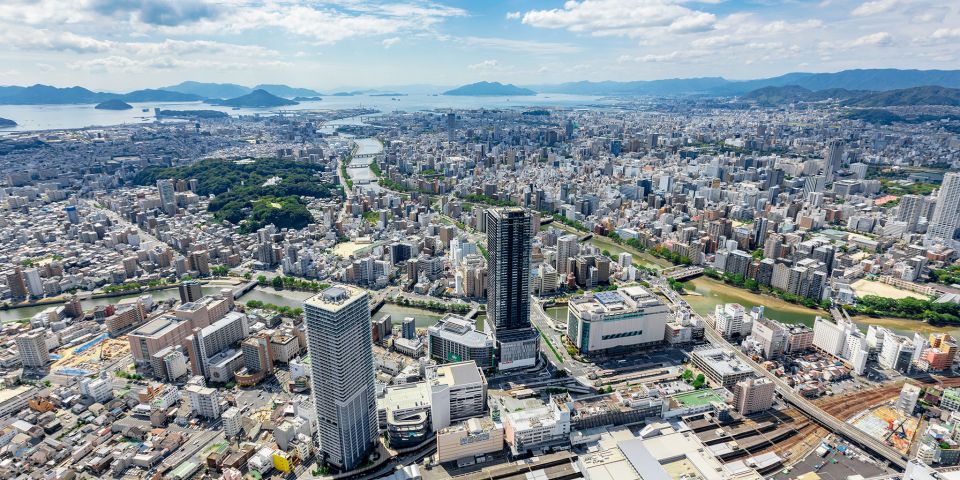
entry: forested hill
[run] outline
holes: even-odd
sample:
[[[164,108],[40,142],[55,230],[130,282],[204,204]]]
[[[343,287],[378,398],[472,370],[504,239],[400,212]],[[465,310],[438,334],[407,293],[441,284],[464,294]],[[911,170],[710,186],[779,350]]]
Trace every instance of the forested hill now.
[[[135,176],[134,183],[141,185],[154,185],[158,179],[170,178],[179,179],[196,179],[198,183],[197,195],[215,195],[207,207],[218,219],[241,225],[242,231],[251,232],[271,222],[279,228],[301,228],[314,221],[300,197],[328,198],[343,195],[337,186],[320,183],[315,175],[324,168],[320,165],[273,159],[262,159],[251,162],[240,162],[218,159],[208,159],[184,167],[148,167]],[[265,186],[267,180],[279,178]]]

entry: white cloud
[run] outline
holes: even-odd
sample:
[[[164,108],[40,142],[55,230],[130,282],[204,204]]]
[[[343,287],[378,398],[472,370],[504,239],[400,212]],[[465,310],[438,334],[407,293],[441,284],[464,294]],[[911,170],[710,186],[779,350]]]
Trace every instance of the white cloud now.
[[[618,59],[618,63],[655,63],[672,62],[681,63],[685,61],[701,58],[708,56],[710,52],[699,50],[677,50],[668,53],[660,54],[650,54],[639,56],[621,55]]]
[[[202,59],[188,60],[177,57],[167,56],[161,56],[152,58],[138,59],[120,56],[110,56],[72,62],[67,64],[67,68],[100,73],[138,73],[155,70],[190,69],[202,68],[209,70],[244,70],[252,68],[270,68],[291,67],[291,63],[280,61],[267,61],[261,60],[249,61],[212,60]]]
[[[383,39],[382,44],[385,48],[389,48],[396,45],[401,42],[401,38],[399,37],[390,37],[390,38]]]
[[[874,15],[886,12],[899,5],[899,0],[872,0],[863,3],[852,11],[852,15],[857,16],[863,16]]]
[[[567,43],[541,42],[536,41],[518,40],[493,37],[485,37],[468,36],[457,40],[468,46],[508,51],[520,52],[534,54],[567,54],[579,52],[583,48]]]
[[[889,46],[893,44],[893,39],[892,35],[886,32],[877,32],[872,34],[862,36],[853,40],[849,44],[850,47],[879,46]]]
[[[522,15],[521,12],[517,11],[515,12],[508,12],[506,15],[506,19],[511,20],[515,20],[520,19]]]
[[[532,10],[523,14],[522,23],[540,28],[563,29],[577,33],[585,33],[597,36],[618,36],[637,37],[659,30],[666,30],[680,33],[710,30],[717,18],[711,13],[690,9],[673,0],[568,0],[562,8],[546,10]]]
[[[470,65],[469,64],[467,68],[471,70],[476,70],[485,71],[496,70],[500,68],[500,65],[498,61],[493,59],[488,59],[475,64]]]
[[[932,38],[937,39],[949,39],[960,38],[960,28],[955,28],[951,29],[947,28],[940,28],[933,32]]]

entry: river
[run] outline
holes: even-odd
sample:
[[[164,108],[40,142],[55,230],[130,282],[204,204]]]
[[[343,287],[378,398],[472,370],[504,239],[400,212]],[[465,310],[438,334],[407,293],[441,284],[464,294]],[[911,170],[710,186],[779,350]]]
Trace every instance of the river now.
[[[384,112],[399,111],[425,111],[437,109],[463,109],[550,106],[564,106],[615,105],[617,100],[591,96],[551,94],[517,97],[476,97],[413,94],[404,96],[390,97],[367,95],[341,96],[325,96],[319,101],[302,102],[298,105],[262,109],[246,108],[235,110],[229,107],[211,105],[200,102],[165,102],[131,103],[134,109],[118,111],[94,109],[95,104],[73,105],[0,105],[0,117],[10,119],[18,123],[16,127],[0,129],[0,134],[19,131],[66,129],[129,124],[145,124],[155,122],[154,108],[178,110],[214,110],[226,112],[232,116],[245,115],[271,115],[281,111],[287,112],[302,110],[341,110],[359,108],[373,108]]]
[[[728,303],[738,303],[749,309],[763,304],[766,317],[786,323],[797,323],[812,326],[817,315],[829,316],[828,312],[790,303],[771,296],[762,295],[728,285],[706,276],[701,276],[683,283],[685,289],[693,294],[683,296],[689,305],[700,315],[712,314],[717,305]],[[915,332],[926,333],[949,333],[953,335],[960,335],[960,329],[953,327],[943,327],[933,326],[921,321],[888,317],[877,318],[862,316],[852,318],[863,329],[872,324],[889,328],[900,334],[911,335]],[[627,249],[605,237],[595,235],[587,242],[603,250],[607,250],[614,258]],[[658,268],[670,266],[669,262],[645,253],[628,252],[633,255],[634,265]],[[555,307],[546,310],[549,315],[561,319],[566,319],[566,307]],[[558,228],[582,235],[566,225],[554,222]]]
[[[377,138],[363,138],[355,140],[356,148],[350,163],[347,167],[347,172],[355,187],[358,186],[364,191],[379,192],[382,188],[378,183],[378,178],[369,166],[384,149],[383,145]]]
[[[88,299],[81,300],[81,304],[86,311],[97,306],[115,304],[123,299],[130,298],[135,298],[147,293],[152,296],[155,302],[160,302],[169,299],[175,299],[179,300],[179,292],[177,288],[168,288],[166,289],[106,298]],[[31,306],[5,310],[0,310],[0,319],[3,323],[26,319],[30,319],[34,315],[49,307],[63,305],[59,303],[54,304]],[[216,294],[225,286],[203,286],[202,291],[204,295],[209,295]]]

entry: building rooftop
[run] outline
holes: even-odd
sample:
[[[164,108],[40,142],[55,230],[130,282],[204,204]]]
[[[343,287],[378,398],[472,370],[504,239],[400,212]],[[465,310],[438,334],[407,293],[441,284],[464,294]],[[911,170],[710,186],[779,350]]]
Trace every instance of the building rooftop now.
[[[347,285],[334,285],[304,301],[305,305],[314,307],[328,311],[337,311],[349,304],[367,295],[366,292],[359,288]]]
[[[451,386],[467,385],[471,384],[484,383],[484,378],[475,361],[468,361],[441,365],[433,369],[428,374],[428,379],[435,384],[443,384]]]
[[[488,346],[492,346],[492,339],[485,333],[476,330],[474,322],[453,314],[447,314],[435,324],[427,328],[429,334],[435,336],[461,344],[471,348],[482,348]]]
[[[148,337],[161,336],[169,330],[175,328],[184,321],[173,317],[161,316],[139,327],[130,333],[133,335]]]

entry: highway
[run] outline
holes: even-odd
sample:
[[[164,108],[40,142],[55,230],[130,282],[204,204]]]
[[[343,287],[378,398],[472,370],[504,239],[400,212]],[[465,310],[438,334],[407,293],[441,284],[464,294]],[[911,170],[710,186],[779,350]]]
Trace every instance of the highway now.
[[[800,410],[811,419],[827,428],[834,433],[843,436],[849,441],[868,451],[872,452],[902,470],[906,468],[907,457],[881,441],[871,437],[854,426],[836,418],[824,411],[804,397],[796,393],[794,389],[780,378],[762,367],[716,332],[706,321],[695,312],[691,310],[691,316],[699,319],[706,326],[705,331],[707,337],[711,343],[725,347],[734,352],[739,359],[759,373],[774,382],[780,395],[784,400]],[[654,283],[678,308],[689,308],[685,302],[660,279]]]

